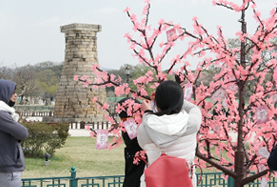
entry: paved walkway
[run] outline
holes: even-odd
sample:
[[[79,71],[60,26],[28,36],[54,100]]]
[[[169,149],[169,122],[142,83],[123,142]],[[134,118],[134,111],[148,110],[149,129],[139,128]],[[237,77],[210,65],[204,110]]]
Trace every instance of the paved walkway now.
[[[78,137],[89,136],[89,132],[90,133],[88,130],[84,129],[70,129],[69,132],[70,136],[73,137]]]
[[[89,131],[85,129],[69,129],[69,133],[71,137],[89,136]],[[32,121],[42,121],[42,117],[28,117],[25,119]]]

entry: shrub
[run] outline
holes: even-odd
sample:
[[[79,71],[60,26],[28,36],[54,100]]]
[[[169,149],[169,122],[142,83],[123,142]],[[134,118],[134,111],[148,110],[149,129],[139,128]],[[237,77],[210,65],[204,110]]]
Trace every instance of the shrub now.
[[[24,154],[27,157],[43,157],[46,152],[47,152],[52,156],[53,156],[56,150],[60,148],[64,145],[69,134],[68,132],[69,128],[69,124],[67,123],[57,123],[35,122],[31,122],[23,121],[21,124],[25,126],[28,130],[29,135],[27,139],[23,140],[21,144],[23,148]]]

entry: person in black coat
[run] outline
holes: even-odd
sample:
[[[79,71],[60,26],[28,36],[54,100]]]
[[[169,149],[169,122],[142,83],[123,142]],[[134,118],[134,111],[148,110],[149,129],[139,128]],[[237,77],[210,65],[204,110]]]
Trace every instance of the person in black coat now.
[[[275,145],[271,151],[270,155],[267,161],[268,166],[271,170],[276,171],[277,171],[277,147],[276,147],[277,145]]]
[[[145,165],[143,161],[138,164],[138,165],[133,163],[134,159],[134,157],[137,152],[142,150],[138,143],[137,138],[135,138],[131,140],[129,137],[127,132],[122,132],[122,137],[126,146],[124,150],[125,166],[125,177],[123,185],[123,187],[139,187],[140,185],[140,178],[144,171]],[[124,111],[123,111],[119,113],[119,117],[120,117],[122,121],[124,121],[133,116],[128,116],[126,112]],[[130,97],[127,97],[122,99],[117,103],[121,105],[129,99],[134,99]],[[136,103],[140,104],[139,100],[135,100],[135,104]]]
[[[22,148],[20,142],[28,137],[28,129],[19,123],[18,124],[19,115],[15,111],[13,107],[17,98],[16,89],[16,83],[9,80],[0,79],[0,187],[16,187],[21,186],[21,175],[25,168],[25,160]]]

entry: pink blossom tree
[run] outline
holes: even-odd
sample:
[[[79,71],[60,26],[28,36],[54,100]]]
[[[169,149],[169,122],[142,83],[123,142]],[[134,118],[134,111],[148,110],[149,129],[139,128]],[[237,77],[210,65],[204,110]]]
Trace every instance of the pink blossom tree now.
[[[150,1],[146,0],[141,20],[127,8],[125,10],[133,26],[133,35],[127,33],[125,35],[135,58],[142,64],[153,69],[132,82],[137,86],[137,90],[130,90],[128,83],[122,83],[121,78],[101,70],[100,65],[94,65],[92,69],[98,77],[92,80],[85,76],[76,76],[75,78],[84,83],[84,86],[90,86],[95,89],[99,87],[115,87],[115,95],[129,95],[138,99],[149,99],[145,86],[150,85],[154,89],[162,82],[168,79],[168,75],[176,75],[185,86],[184,90],[186,98],[201,108],[203,121],[198,134],[198,145],[196,153],[197,159],[202,168],[215,168],[234,179],[234,186],[240,187],[258,178],[270,173],[266,163],[268,155],[272,148],[276,144],[277,136],[276,132],[277,126],[276,122],[277,112],[274,104],[277,100],[277,88],[276,84],[277,76],[277,65],[276,54],[273,41],[276,35],[277,12],[275,6],[270,12],[270,18],[262,19],[254,0],[241,0],[241,4],[237,4],[223,0],[213,1],[213,5],[225,8],[239,13],[241,26],[236,36],[240,42],[240,48],[229,48],[228,41],[224,36],[222,28],[218,26],[216,35],[210,34],[206,28],[200,23],[196,17],[192,19],[193,30],[191,31],[172,21],[168,22],[162,19],[158,23],[156,27],[149,25],[148,20],[150,12]],[[111,147],[121,142],[120,132],[123,125],[113,116],[109,115],[108,104],[99,102],[96,97],[94,100],[102,109],[107,111],[106,117],[111,123],[110,133],[117,135]],[[220,67],[220,73],[216,74],[207,86],[200,81],[204,71],[212,66]],[[162,69],[162,65],[171,51],[176,46],[178,41],[185,44],[182,52],[173,56],[167,69]],[[245,16],[247,11],[252,11],[256,21],[257,27],[253,34],[247,32],[247,21]],[[137,105],[130,100],[125,104],[130,104],[127,113],[134,114],[136,122],[140,125],[142,113]],[[198,63],[195,69],[190,69],[189,57]],[[245,98],[245,87],[251,88],[251,97]],[[116,106],[116,112],[123,111],[124,107]],[[163,41],[166,34],[167,40]],[[255,172],[254,176],[249,172]]]

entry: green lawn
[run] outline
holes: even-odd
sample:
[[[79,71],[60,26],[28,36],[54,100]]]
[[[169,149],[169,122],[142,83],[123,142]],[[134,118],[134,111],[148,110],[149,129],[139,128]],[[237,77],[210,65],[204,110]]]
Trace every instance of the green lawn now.
[[[125,145],[123,144],[119,147],[115,148],[111,150],[96,150],[96,139],[89,137],[68,137],[67,141],[63,148],[57,150],[54,157],[50,157],[51,164],[47,166],[43,166],[44,159],[25,158],[26,168],[22,175],[22,178],[34,178],[55,177],[70,176],[70,171],[72,166],[74,166],[77,173],[77,177],[105,176],[110,175],[124,175],[124,149]],[[215,168],[211,170],[206,169],[206,170],[202,172],[216,172]],[[199,167],[195,172],[200,173]],[[110,143],[112,140],[110,137]]]
[[[123,143],[120,147],[112,149],[111,151],[107,150],[96,150],[95,139],[90,137],[69,137],[66,142],[63,148],[57,150],[54,157],[50,157],[51,164],[47,166],[43,166],[44,159],[25,158],[26,168],[22,175],[22,178],[37,178],[44,177],[65,176],[69,176],[71,167],[74,166],[77,173],[77,177],[88,177],[92,176],[113,175],[119,175],[124,174],[124,149],[125,145]]]

